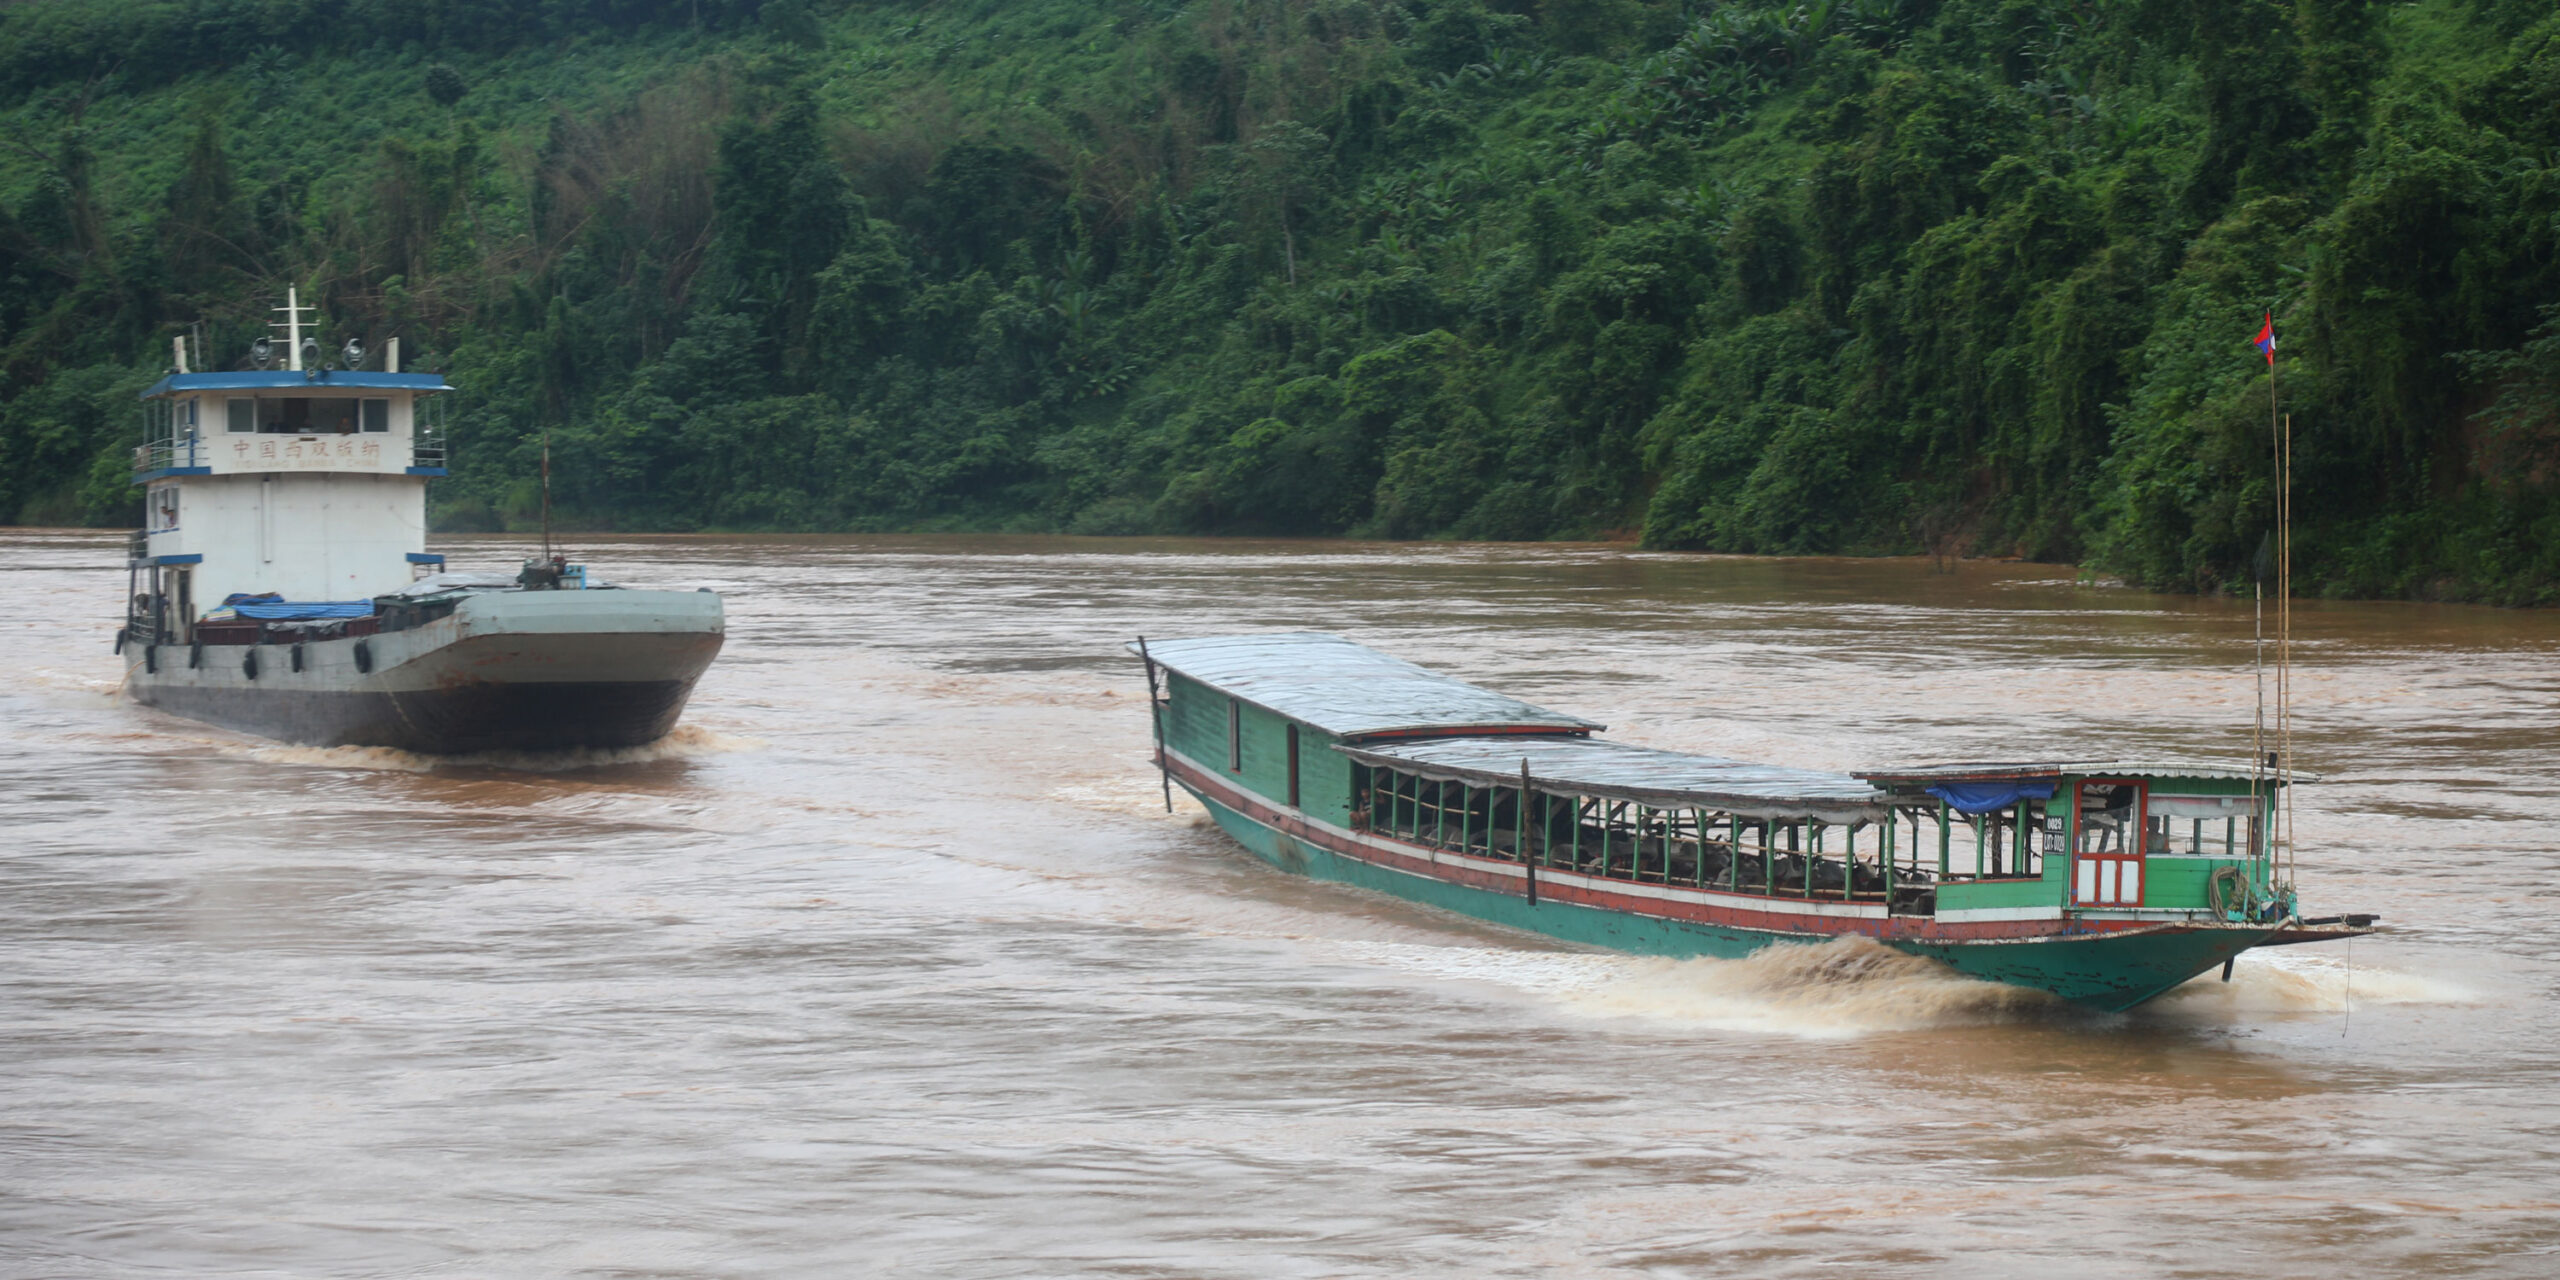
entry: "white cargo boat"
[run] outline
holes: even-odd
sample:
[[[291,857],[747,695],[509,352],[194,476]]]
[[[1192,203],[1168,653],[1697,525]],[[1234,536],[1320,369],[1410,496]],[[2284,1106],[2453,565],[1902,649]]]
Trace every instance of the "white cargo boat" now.
[[[447,473],[438,423],[450,388],[439,374],[400,372],[396,338],[374,362],[352,341],[326,366],[290,292],[279,337],[259,342],[239,372],[191,373],[184,339],[172,372],[142,393],[150,429],[136,459],[135,483],[146,488],[147,526],[131,539],[127,617],[115,643],[130,665],[126,687],[138,702],[177,714],[301,744],[386,746],[431,753],[639,745],[667,734],[725,638],[722,600],[712,592],[614,589],[557,556],[528,562],[514,576],[453,574],[424,546],[426,484]]]

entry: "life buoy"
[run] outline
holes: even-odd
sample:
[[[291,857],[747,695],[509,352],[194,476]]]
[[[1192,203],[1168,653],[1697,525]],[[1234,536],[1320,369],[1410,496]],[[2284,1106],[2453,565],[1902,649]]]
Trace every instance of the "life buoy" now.
[[[297,642],[290,646],[289,658],[290,670],[296,673],[302,672],[305,667],[304,644]]]
[[[368,641],[359,639],[352,650],[355,665],[360,674],[369,674],[373,668],[373,660]]]
[[[247,648],[244,654],[241,666],[242,672],[246,678],[253,681],[258,678],[258,668],[257,647],[253,645]]]

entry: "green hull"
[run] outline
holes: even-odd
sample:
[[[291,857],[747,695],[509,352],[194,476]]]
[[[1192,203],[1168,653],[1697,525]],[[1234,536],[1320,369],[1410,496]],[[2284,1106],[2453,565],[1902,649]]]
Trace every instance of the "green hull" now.
[[[1484,921],[1621,952],[1678,958],[1737,958],[1774,944],[1820,944],[1833,935],[1765,931],[1635,914],[1547,900],[1533,906],[1523,898],[1381,867],[1287,836],[1194,791],[1225,832],[1245,848],[1286,872],[1363,887]],[[2130,1009],[2213,968],[2271,935],[2262,928],[2181,927],[2112,934],[2082,934],[2033,939],[1960,942],[1881,939],[1885,945],[1942,962],[1971,977],[2050,992],[2072,1002],[2110,1012]]]

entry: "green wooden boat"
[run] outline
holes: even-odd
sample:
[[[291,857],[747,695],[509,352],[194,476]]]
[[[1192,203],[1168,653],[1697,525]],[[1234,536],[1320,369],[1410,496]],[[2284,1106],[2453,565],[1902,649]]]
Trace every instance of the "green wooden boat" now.
[[[2265,768],[2176,762],[2069,761],[1969,764],[1847,774],[1783,768],[1616,743],[1594,736],[1603,726],[1479,688],[1329,634],[1299,633],[1137,642],[1150,678],[1160,770],[1202,803],[1230,837],[1275,866],[1571,941],[1663,957],[1739,956],[1765,946],[1859,934],[1987,980],[2035,988],[2102,1010],[2129,1009],[2255,948],[2369,933],[2373,915],[2304,919],[2270,833],[2284,779]]]

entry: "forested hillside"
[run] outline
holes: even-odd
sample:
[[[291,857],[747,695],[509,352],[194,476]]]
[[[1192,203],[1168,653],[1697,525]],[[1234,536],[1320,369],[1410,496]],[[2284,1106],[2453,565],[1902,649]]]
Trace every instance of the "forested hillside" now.
[[[51,0],[0,9],[0,519],[125,523],[139,510],[124,474],[144,387],[190,320],[228,368],[293,282],[323,307],[328,337],[391,337],[463,389],[436,520],[453,530],[525,524],[546,431],[565,524],[628,529],[985,529],[1523,539],[1639,535],[1651,546],[1754,552],[1967,552],[2078,561],[2152,585],[2220,590],[2262,566],[2271,514],[2268,373],[2249,341],[2275,312],[2280,396],[2297,429],[2298,582],[2331,593],[2560,601],[2560,20],[2543,0],[1807,0],[1035,0],[886,4],[817,0]]]

